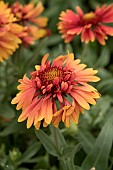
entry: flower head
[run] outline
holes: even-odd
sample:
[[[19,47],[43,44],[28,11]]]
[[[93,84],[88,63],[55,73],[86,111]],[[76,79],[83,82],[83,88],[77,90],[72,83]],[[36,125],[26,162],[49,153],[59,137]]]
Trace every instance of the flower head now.
[[[23,78],[19,80],[20,84],[17,88],[21,91],[17,95],[12,101],[12,104],[17,104],[16,110],[18,110],[22,108],[22,112],[18,120],[19,122],[23,121],[27,118],[27,128],[30,128],[33,123],[37,130],[40,126],[42,120],[44,128],[52,122],[56,128],[62,120],[66,126],[70,126],[70,120],[76,123],[78,123],[79,114],[84,112],[84,109],[90,110],[90,104],[96,105],[96,99],[101,97],[95,88],[88,84],[88,82],[96,82],[100,79],[95,75],[98,71],[91,68],[85,69],[86,65],[84,64],[80,64],[80,59],[74,60],[74,56],[71,52],[71,54],[58,56],[57,58],[52,61],[47,61],[48,54],[45,55],[42,60],[41,65],[35,65],[36,71],[31,72],[31,76],[30,80],[25,74]]]
[[[32,2],[24,6],[18,2],[16,2],[11,6],[12,12],[18,19],[19,20],[24,21],[22,22],[27,22],[29,21],[39,26],[40,27],[45,27],[47,26],[48,18],[46,17],[40,17],[40,14],[43,12],[44,8],[41,2],[38,3],[36,7],[35,6],[33,2],[32,4]]]
[[[112,4],[108,6],[104,5],[101,7],[97,7],[95,11],[93,13],[92,11],[88,13],[85,14],[79,6],[76,7],[77,14],[72,11],[73,10],[66,10],[66,12],[61,12],[59,19],[61,20],[58,24],[58,28],[60,32],[60,33],[64,34],[62,36],[62,38],[64,38],[66,43],[71,41],[75,36],[81,34],[81,41],[87,43],[89,43],[89,41],[94,42],[96,38],[101,45],[105,45],[105,40],[108,39],[107,35],[113,36],[113,27],[111,27],[104,24],[108,23],[112,23],[113,21],[113,4]]]
[[[24,6],[17,1],[11,7],[12,13],[17,17],[18,21],[18,23],[23,25],[25,28],[18,36],[21,38],[24,44],[25,45],[29,45],[34,44],[35,40],[37,40],[47,35],[46,27],[47,27],[48,18],[40,16],[41,13],[43,12],[44,8],[41,2],[38,3],[36,7],[35,6],[32,2]]]
[[[14,16],[11,12],[11,10],[12,9],[8,8],[8,4],[6,4],[2,1],[0,1],[0,61],[4,61],[3,60],[8,58],[9,56],[9,55],[13,54],[14,51],[18,48],[20,43],[21,43],[21,41],[16,34],[20,33],[23,29],[23,27],[15,23],[16,22],[16,18]]]

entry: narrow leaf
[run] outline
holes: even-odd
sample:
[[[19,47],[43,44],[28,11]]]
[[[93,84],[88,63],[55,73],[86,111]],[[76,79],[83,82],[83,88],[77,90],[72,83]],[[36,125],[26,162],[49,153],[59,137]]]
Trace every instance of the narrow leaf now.
[[[58,140],[59,143],[62,148],[68,147],[67,146],[67,144],[65,139],[62,133],[59,128],[56,128],[52,125],[48,126],[50,127],[50,130],[53,136],[54,136],[54,133],[56,133]]]
[[[112,131],[113,127],[112,120],[113,122],[113,117],[111,118],[109,118],[107,122],[106,122],[99,135],[94,145],[94,146],[87,156],[83,163],[81,168],[83,169],[81,170],[87,170],[91,168],[91,167],[95,167],[98,170],[105,170],[107,168],[108,164],[108,157],[109,159],[110,150],[112,146],[113,138],[113,133]],[[112,114],[113,110],[113,108],[111,111]]]
[[[12,122],[8,123],[6,128],[4,128],[4,130],[0,132],[0,136],[6,136],[10,134],[12,134],[18,131],[20,131],[18,132],[22,131],[22,125],[17,122],[17,119],[13,120]]]
[[[83,148],[86,153],[90,153],[89,152],[92,148],[94,144],[95,140],[93,136],[92,136],[90,132],[81,130],[79,129],[78,137],[79,143],[80,141]]]
[[[101,54],[96,64],[97,67],[104,67],[109,63],[110,59],[110,54],[109,50],[106,46],[102,49]]]
[[[41,142],[46,150],[47,150],[48,153],[54,156],[58,156],[57,150],[54,143],[50,137],[41,130],[39,130],[37,131],[36,129],[35,133],[37,137]]]
[[[8,118],[6,119],[10,118],[14,118],[15,114],[14,110],[7,104],[9,103],[4,103],[6,104],[0,104],[0,115],[3,117]]]
[[[40,148],[41,147],[41,143],[40,142],[36,142],[31,145],[29,147],[23,154],[21,159],[19,160],[19,164],[23,163],[27,161],[35,155]]]

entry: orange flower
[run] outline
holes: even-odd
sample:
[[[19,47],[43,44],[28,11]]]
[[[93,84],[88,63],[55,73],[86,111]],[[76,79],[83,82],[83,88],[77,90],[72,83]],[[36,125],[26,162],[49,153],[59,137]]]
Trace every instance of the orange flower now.
[[[41,29],[36,26],[28,26],[29,35],[30,33],[35,39],[39,39],[45,36],[47,32],[46,29]]]
[[[96,38],[101,45],[105,45],[105,40],[108,39],[107,35],[113,36],[113,27],[111,27],[104,24],[108,23],[112,23],[113,21],[113,4],[112,4],[108,6],[104,5],[101,7],[97,7],[95,11],[93,13],[92,11],[88,13],[85,14],[79,6],[76,7],[77,14],[75,13],[71,10],[66,10],[66,12],[61,12],[59,19],[61,20],[58,24],[58,28],[60,32],[60,33],[64,34],[62,36],[62,38],[64,38],[66,43],[70,42],[75,36],[81,34],[81,41],[87,43],[89,43],[89,41],[94,42]]]
[[[18,19],[18,22],[22,24],[22,25],[26,27],[25,28],[23,32],[22,33],[18,35],[22,40],[25,45],[29,45],[34,44],[34,41],[39,39],[47,35],[47,30],[44,28],[47,26],[48,18],[46,17],[40,17],[40,14],[43,12],[44,8],[41,2],[40,1],[36,7],[35,7],[33,3],[32,2],[24,6],[23,6],[18,2],[16,2],[11,6],[12,12]],[[32,24],[32,25],[29,24],[33,23]]]
[[[22,31],[23,29],[23,27],[19,25],[14,23],[16,20],[16,19],[12,13],[11,15],[11,11],[9,7],[8,9],[8,4],[6,4],[2,1],[0,1],[0,62],[9,57],[9,55],[12,55],[14,51],[18,48],[20,43],[21,43],[21,40],[15,35],[18,33]]]
[[[24,26],[24,28],[17,36],[21,38],[22,41],[24,46],[33,45],[36,39],[33,35],[32,37],[32,33],[30,31],[30,26]],[[32,27],[32,26],[31,25],[31,27]]]
[[[32,25],[27,25],[29,26],[25,26],[22,32],[18,32],[20,33],[16,36],[20,37],[24,45],[24,46],[33,45],[35,41],[36,40],[42,38],[47,35],[49,35],[47,31],[47,29],[43,29],[36,27],[38,26]]]
[[[80,112],[84,113],[84,109],[90,110],[90,104],[96,105],[96,99],[101,97],[100,96],[96,89],[87,83],[90,82],[96,82],[100,80],[97,76],[93,76],[99,71],[89,68],[85,69],[86,65],[84,64],[80,64],[80,59],[74,60],[74,56],[72,53],[65,56],[60,56],[52,61],[47,61],[48,53],[43,57],[41,65],[35,65],[36,71],[31,72],[31,76],[30,80],[25,74],[23,78],[19,80],[20,84],[18,88],[20,91],[15,98],[10,102],[17,105],[16,109],[18,110],[22,108],[22,112],[18,120],[19,122],[23,121],[27,118],[27,128],[30,128],[33,123],[35,127],[37,129],[39,129],[42,120],[44,128],[52,122],[55,127],[58,127],[60,121],[64,122],[66,126],[70,126],[70,120],[76,123],[78,123],[79,114]]]
[[[41,2],[40,1],[36,7],[35,7],[33,3],[32,2],[24,6],[18,2],[16,2],[11,6],[12,12],[19,20],[20,20],[24,22],[28,22],[29,21],[39,26],[40,27],[45,27],[47,26],[48,18],[46,17],[39,17],[42,12],[43,12],[44,8]]]

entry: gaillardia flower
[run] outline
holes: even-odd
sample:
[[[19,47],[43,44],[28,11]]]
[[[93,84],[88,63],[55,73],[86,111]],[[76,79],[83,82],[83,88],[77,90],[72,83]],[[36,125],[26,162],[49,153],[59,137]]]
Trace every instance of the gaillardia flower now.
[[[6,4],[2,1],[0,1],[0,62],[9,57],[9,55],[12,55],[14,51],[18,48],[20,43],[21,43],[21,41],[16,34],[20,33],[23,29],[23,27],[15,23],[16,19],[12,13],[11,15],[11,10],[12,9],[8,8],[8,4]]]
[[[96,38],[101,45],[105,45],[105,40],[108,39],[107,35],[113,36],[113,27],[105,25],[107,23],[113,23],[113,4],[112,4],[108,6],[104,5],[101,7],[97,7],[95,11],[94,12],[84,13],[80,7],[78,5],[76,8],[76,13],[71,10],[67,9],[66,12],[61,12],[59,19],[61,20],[58,24],[58,26],[59,32],[63,34],[62,37],[63,38],[64,38],[66,43],[70,42],[75,36],[81,34],[81,41],[87,43],[89,43],[89,41],[94,42]]]
[[[40,2],[38,3],[36,7],[35,6],[33,2],[32,4],[32,2],[24,6],[17,1],[17,2],[14,3],[11,7],[12,13],[19,19],[17,20],[22,20],[20,21],[26,22],[30,21],[30,22],[35,24],[40,27],[44,27],[47,26],[48,18],[43,16],[42,18],[41,16],[39,15],[43,12],[44,8],[42,3]]]
[[[18,35],[22,40],[25,45],[29,45],[34,44],[35,40],[37,40],[41,38],[46,36],[47,35],[47,31],[46,29],[48,21],[48,18],[43,16],[40,16],[44,9],[43,5],[40,1],[35,7],[34,3],[30,2],[30,3],[24,6],[20,3],[18,1],[11,5],[11,10],[15,17],[17,17],[18,21],[18,23],[25,27],[24,31],[20,34]]]
[[[59,56],[52,61],[47,61],[48,54],[45,55],[42,60],[41,65],[35,65],[36,71],[31,72],[31,76],[30,80],[25,74],[23,78],[19,80],[20,84],[17,86],[20,91],[15,98],[10,102],[17,105],[16,109],[18,110],[22,108],[22,112],[18,119],[19,122],[23,121],[27,118],[27,128],[30,128],[33,123],[35,127],[38,130],[42,120],[44,128],[52,122],[55,127],[58,127],[59,122],[63,121],[66,126],[69,127],[71,121],[78,123],[79,114],[84,112],[84,109],[90,110],[90,104],[96,105],[96,99],[101,97],[95,88],[88,84],[88,82],[96,82],[100,80],[99,77],[95,76],[98,71],[91,68],[86,68],[85,70],[86,64],[80,64],[80,59],[74,60],[74,56],[71,52],[70,54],[63,56],[64,55]]]

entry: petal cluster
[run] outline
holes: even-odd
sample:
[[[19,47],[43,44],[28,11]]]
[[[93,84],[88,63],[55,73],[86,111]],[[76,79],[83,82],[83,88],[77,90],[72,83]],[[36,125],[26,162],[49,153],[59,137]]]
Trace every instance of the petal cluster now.
[[[12,9],[8,8],[8,4],[6,4],[2,1],[0,1],[0,62],[8,58],[10,54],[11,55],[12,55],[14,51],[18,48],[20,43],[21,43],[21,39],[16,35],[19,34],[23,29],[23,27],[15,23],[16,22],[16,18],[14,16],[11,12],[11,10]]]
[[[18,20],[18,23],[24,26],[24,30],[19,34],[18,35],[22,40],[25,46],[26,45],[30,45],[34,44],[35,40],[39,39],[47,35],[48,34],[47,31],[46,27],[47,27],[48,18],[43,16],[44,17],[40,16],[44,9],[43,4],[40,2],[39,2],[36,7],[32,2],[24,6],[17,1],[13,5],[12,3],[11,10],[12,12]]]
[[[43,122],[43,126],[45,127],[51,123],[56,127],[58,127],[61,120],[68,128],[70,125],[70,121],[74,121],[77,125],[78,121],[80,112],[83,113],[85,109],[90,110],[90,104],[95,105],[98,98],[100,98],[100,95],[96,89],[92,86],[87,83],[90,82],[96,82],[100,80],[99,77],[95,76],[98,71],[91,68],[86,68],[86,64],[81,64],[79,59],[74,60],[74,54],[70,53],[64,56],[62,55],[58,57],[52,61],[48,61],[48,54],[45,55],[42,60],[41,65],[35,65],[36,71],[31,72],[31,78],[28,78],[25,74],[23,78],[19,80],[20,84],[17,86],[20,91],[12,101],[12,104],[17,104],[16,110],[22,109],[22,112],[18,119],[19,122],[23,121],[27,118],[27,128],[30,128],[34,123],[35,129],[39,129],[41,122]]]
[[[64,38],[66,43],[70,42],[75,36],[81,34],[81,42],[89,43],[90,41],[93,42],[94,42],[96,38],[101,45],[105,45],[105,40],[109,39],[108,38],[108,35],[113,36],[113,27],[105,25],[108,23],[113,23],[113,4],[112,4],[108,6],[104,5],[101,7],[96,7],[95,11],[91,11],[88,13],[84,13],[80,7],[78,5],[76,8],[76,14],[74,11],[67,9],[66,12],[62,11],[59,18],[60,20],[59,24],[58,22],[58,27],[59,31],[62,35],[62,38]]]

